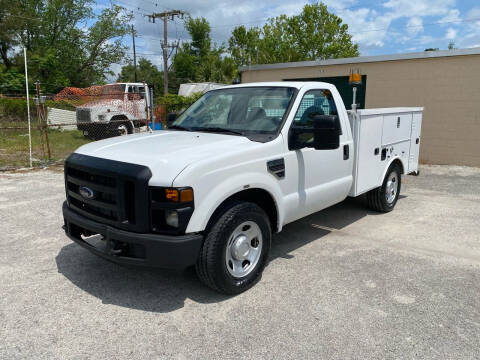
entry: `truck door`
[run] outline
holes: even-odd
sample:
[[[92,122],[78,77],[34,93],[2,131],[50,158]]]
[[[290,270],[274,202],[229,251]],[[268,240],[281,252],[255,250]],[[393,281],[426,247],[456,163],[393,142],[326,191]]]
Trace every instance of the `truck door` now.
[[[340,147],[333,150],[317,150],[307,147],[297,150],[290,151],[287,161],[297,173],[295,177],[295,188],[290,196],[289,207],[286,214],[287,221],[292,221],[306,215],[320,210],[342,201],[346,198],[352,183],[353,153],[353,144],[350,129],[346,128],[348,121],[341,116],[342,134],[340,138]],[[292,126],[303,126],[308,125],[312,113],[323,115],[339,115],[336,103],[342,100],[334,98],[329,90],[311,90],[305,93],[292,123]],[[346,113],[342,105],[342,114]]]

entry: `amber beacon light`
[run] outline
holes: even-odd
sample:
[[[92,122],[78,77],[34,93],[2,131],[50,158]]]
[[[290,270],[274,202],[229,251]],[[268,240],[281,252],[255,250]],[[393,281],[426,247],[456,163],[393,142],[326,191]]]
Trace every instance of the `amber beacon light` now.
[[[356,112],[358,105],[356,100],[357,96],[357,87],[361,86],[362,84],[362,76],[359,70],[360,69],[352,70],[354,69],[350,70],[349,79],[349,84],[352,86],[353,90],[353,98],[352,109],[355,113]]]

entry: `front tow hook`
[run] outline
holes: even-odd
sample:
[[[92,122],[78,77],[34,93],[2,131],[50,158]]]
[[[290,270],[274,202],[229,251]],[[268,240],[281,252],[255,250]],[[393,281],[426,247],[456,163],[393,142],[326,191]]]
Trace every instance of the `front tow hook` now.
[[[127,249],[128,244],[124,243],[115,242],[113,247],[109,250],[110,255],[115,256],[121,256]]]

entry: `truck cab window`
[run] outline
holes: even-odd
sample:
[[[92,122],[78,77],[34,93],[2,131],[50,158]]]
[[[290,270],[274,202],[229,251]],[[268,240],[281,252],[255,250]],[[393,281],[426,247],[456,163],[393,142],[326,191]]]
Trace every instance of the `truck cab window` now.
[[[293,122],[291,126],[313,126],[313,116],[318,115],[338,115],[336,104],[330,91],[328,90],[311,90],[306,92],[299,106]],[[306,132],[300,136],[304,143],[309,143],[313,141],[313,131],[311,132]]]
[[[337,108],[333,99],[332,93],[328,90],[311,90],[305,94],[295,116],[294,121],[299,125],[306,125],[310,117],[315,114],[328,115],[338,115]]]
[[[172,125],[197,131],[211,131],[220,132],[221,130],[247,136],[252,139],[271,137],[279,131],[284,117],[295,93],[294,89],[286,87],[258,87],[254,88],[240,87],[214,90],[207,93],[183,113]]]
[[[140,94],[139,95],[139,98],[143,100],[145,97],[145,87],[143,86],[138,86],[140,87],[136,87],[136,93]]]

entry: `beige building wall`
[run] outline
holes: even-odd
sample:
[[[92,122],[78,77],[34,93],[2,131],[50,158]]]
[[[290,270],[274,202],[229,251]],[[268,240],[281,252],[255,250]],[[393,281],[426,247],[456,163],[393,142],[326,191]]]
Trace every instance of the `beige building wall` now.
[[[277,81],[290,79],[337,76],[347,76],[352,68],[359,69],[363,75],[367,75],[366,100],[366,108],[405,106],[421,106],[425,108],[423,117],[420,161],[429,164],[454,164],[480,167],[480,55],[456,56],[349,64],[252,70],[242,72],[242,82]]]

